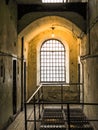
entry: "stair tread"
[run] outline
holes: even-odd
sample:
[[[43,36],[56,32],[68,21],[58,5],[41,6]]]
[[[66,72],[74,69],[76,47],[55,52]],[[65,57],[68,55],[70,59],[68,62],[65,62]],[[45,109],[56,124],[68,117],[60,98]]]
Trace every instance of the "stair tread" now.
[[[63,111],[60,109],[46,109],[43,114],[42,121],[40,126],[40,130],[66,130],[68,127],[67,116],[68,118],[67,110],[65,109],[63,114]],[[71,109],[70,112],[70,130],[93,130],[93,128],[90,124],[86,117],[82,111],[83,110],[77,109]]]
[[[66,126],[64,125],[41,125],[40,128],[66,128]]]

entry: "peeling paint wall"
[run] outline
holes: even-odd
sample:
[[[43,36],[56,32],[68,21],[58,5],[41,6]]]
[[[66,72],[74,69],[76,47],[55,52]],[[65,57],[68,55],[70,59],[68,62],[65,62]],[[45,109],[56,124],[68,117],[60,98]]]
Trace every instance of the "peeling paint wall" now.
[[[85,43],[82,43],[85,45],[81,45],[81,49],[82,51],[81,55],[83,56],[84,54],[84,57],[82,61],[83,65],[84,73],[84,102],[91,103],[98,103],[98,0],[89,0],[89,22],[90,26],[89,27],[88,26],[89,30],[87,41],[87,43],[85,39]],[[85,112],[90,119],[98,119],[98,106],[88,106],[84,108]],[[91,122],[93,126],[94,124],[95,130],[97,130],[98,128],[98,122],[92,122]]]
[[[20,65],[20,59],[17,58],[18,53],[17,46],[18,48],[17,41],[17,6],[15,2],[15,1],[10,0],[8,4],[5,3],[5,0],[1,0],[0,3],[0,130],[2,129],[11,122],[12,119],[13,121],[13,97],[12,99],[13,91],[13,58],[16,59],[16,68],[17,92],[17,112],[19,111],[21,106],[21,102],[20,97],[21,97],[20,78],[20,72],[21,74]]]

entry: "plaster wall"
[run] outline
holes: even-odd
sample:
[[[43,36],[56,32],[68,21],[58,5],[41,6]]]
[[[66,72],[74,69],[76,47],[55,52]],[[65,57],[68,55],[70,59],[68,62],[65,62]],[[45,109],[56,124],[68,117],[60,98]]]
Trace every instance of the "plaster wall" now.
[[[98,86],[98,79],[97,81],[98,77],[98,58],[91,58],[89,59],[88,59],[84,61],[84,71],[85,69],[84,74],[84,102],[93,103],[97,103],[98,99],[98,89],[97,84]],[[98,119],[98,106],[86,106],[85,105],[84,110],[86,114],[89,119]],[[97,122],[91,122],[93,126],[94,124],[95,130],[97,130],[98,128]]]
[[[41,33],[35,37],[34,37],[30,43],[28,43],[28,64],[27,62],[28,70],[28,95],[31,96],[34,91],[39,86],[37,86],[40,82],[40,49],[41,45],[46,39],[50,39],[51,37],[51,31],[48,30],[42,33]],[[78,61],[79,49],[79,45],[77,39],[71,35],[67,34],[67,32],[65,33],[66,32],[56,30],[55,33],[55,38],[61,41],[65,46],[65,49],[67,45],[68,46],[69,60],[69,82],[72,83],[77,83],[78,81]],[[75,86],[67,86],[64,90],[64,97],[65,101],[78,101],[79,99],[79,91],[78,87],[74,85]],[[49,91],[50,88],[47,88],[45,91],[46,95],[44,95],[45,99],[49,100],[51,99],[49,98],[58,100],[59,97],[60,99],[60,95],[58,95],[52,93],[57,92],[57,89],[55,92],[53,87],[51,90],[53,90],[51,95]],[[56,97],[52,96],[55,95],[56,95]],[[58,35],[61,34],[63,35]],[[32,76],[32,81],[31,79]],[[59,92],[59,89],[58,90]]]
[[[82,53],[83,51],[82,55],[82,57],[84,53],[85,55],[83,56],[85,56],[83,60],[82,59],[83,64],[84,76],[84,102],[93,103],[98,103],[98,79],[97,81],[98,77],[98,0],[89,0],[89,17],[90,27],[88,27],[90,32],[88,34],[87,43],[85,42],[86,44],[84,45],[88,44],[86,48],[84,49],[83,45],[82,48]],[[85,112],[88,117],[88,118],[93,119],[98,119],[98,106],[86,106],[84,110],[85,110]],[[97,122],[91,122],[93,126],[94,124],[95,130],[97,130],[98,128]]]
[[[20,59],[16,56],[20,56],[18,54],[17,46],[18,48],[17,41],[17,6],[15,2],[15,1],[10,0],[8,4],[5,3],[5,0],[1,0],[0,3],[0,130],[4,128],[12,121],[14,116],[13,115],[13,101],[12,97],[13,89],[13,58],[16,59],[16,63],[17,69],[16,67],[17,88],[17,109],[17,113],[20,109],[21,105],[21,96],[20,79],[21,81],[20,75],[21,71],[20,70]]]

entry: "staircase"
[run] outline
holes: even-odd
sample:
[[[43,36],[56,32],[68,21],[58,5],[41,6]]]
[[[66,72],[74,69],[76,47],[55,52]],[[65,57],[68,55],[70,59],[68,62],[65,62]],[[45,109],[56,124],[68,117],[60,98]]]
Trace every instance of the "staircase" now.
[[[63,113],[61,109],[44,109],[42,120],[40,128],[40,130],[66,130],[66,125],[64,119]]]
[[[70,130],[94,130],[90,123],[89,122],[87,118],[84,114],[82,110],[83,109],[74,108],[72,109],[70,109]],[[66,119],[67,117],[67,111],[65,108],[64,112],[65,110]]]
[[[40,127],[40,130],[94,130],[93,127],[92,127],[87,119],[87,118],[84,114],[81,109],[75,108],[70,109],[70,129],[68,129],[68,116],[67,109],[63,109],[62,111],[62,109],[50,108],[45,108],[43,112],[42,119]]]

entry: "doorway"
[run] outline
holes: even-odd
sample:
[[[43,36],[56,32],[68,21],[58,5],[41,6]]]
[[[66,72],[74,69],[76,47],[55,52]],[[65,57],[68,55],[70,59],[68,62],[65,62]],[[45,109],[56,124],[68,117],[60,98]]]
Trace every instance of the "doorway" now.
[[[13,102],[13,114],[16,114],[17,110],[17,85],[16,76],[17,78],[16,73],[16,66],[17,60],[15,59],[13,59],[13,90],[12,94]]]

